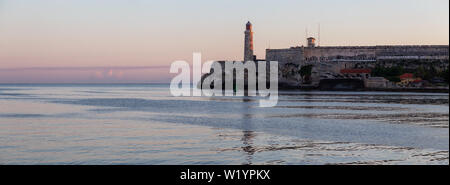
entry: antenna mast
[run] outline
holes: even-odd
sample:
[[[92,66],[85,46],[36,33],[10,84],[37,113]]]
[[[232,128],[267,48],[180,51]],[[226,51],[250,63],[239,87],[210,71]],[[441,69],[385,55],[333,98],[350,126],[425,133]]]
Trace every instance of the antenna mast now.
[[[305,41],[308,37],[308,28],[306,26],[305,31]]]
[[[318,45],[320,48],[320,22],[318,25]]]

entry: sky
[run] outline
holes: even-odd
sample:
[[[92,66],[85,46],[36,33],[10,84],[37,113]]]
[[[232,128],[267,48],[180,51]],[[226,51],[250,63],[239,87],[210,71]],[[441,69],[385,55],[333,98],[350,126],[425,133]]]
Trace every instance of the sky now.
[[[213,60],[242,60],[243,52],[245,23],[250,20],[253,24],[255,54],[260,58],[265,58],[265,48],[287,48],[293,46],[305,45],[306,32],[311,36],[317,37],[320,23],[320,46],[375,45],[418,45],[427,44],[449,45],[449,0],[277,0],[188,0],[64,0],[0,0],[0,83],[162,83],[169,82],[173,74],[169,74],[169,66],[173,61],[180,60],[192,62],[192,52],[202,52],[202,61]]]

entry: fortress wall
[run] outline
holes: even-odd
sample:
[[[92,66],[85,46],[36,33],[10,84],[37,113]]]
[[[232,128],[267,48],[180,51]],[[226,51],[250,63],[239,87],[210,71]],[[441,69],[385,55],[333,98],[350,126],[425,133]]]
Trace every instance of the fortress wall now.
[[[376,54],[376,47],[369,46],[353,47],[349,46],[351,47],[322,47],[308,48],[304,48],[304,56],[306,60],[315,60],[313,59],[322,57],[321,61],[322,60],[325,60],[335,58],[339,56],[346,57],[354,57],[359,56],[363,59],[364,58],[368,59],[371,58],[375,58]]]
[[[296,48],[282,49],[266,49],[266,61],[278,61],[279,64],[285,64],[289,63],[300,64],[303,58],[303,53],[301,48],[297,47]]]
[[[427,59],[448,59],[449,53],[449,46],[447,45],[424,45],[422,46],[377,46],[376,53],[378,57],[387,58],[395,56],[407,58],[412,58],[417,59],[422,58]]]
[[[335,71],[341,68],[345,68],[366,67],[370,68],[375,67],[376,64],[381,62],[383,65],[392,66],[397,64],[402,65],[406,64],[399,64],[403,61],[408,62],[408,66],[417,67],[414,63],[409,63],[410,59],[418,60],[423,62],[436,61],[442,61],[434,64],[439,70],[447,68],[448,66],[449,52],[449,45],[424,45],[416,46],[413,45],[409,46],[337,46],[315,47],[293,47],[286,49],[266,49],[266,61],[277,61],[282,65],[289,63],[302,65],[311,64],[316,64],[319,60],[322,62],[329,62],[329,64],[333,66],[332,70],[328,69],[328,71]]]
[[[313,59],[321,57],[325,58],[324,60],[332,58],[336,58],[337,56],[346,57],[355,57],[362,56],[368,58],[382,57],[383,58],[402,57],[406,59],[410,58],[413,59],[448,59],[449,53],[449,46],[445,45],[423,45],[419,46],[347,46],[339,47],[341,46],[331,47],[316,47],[312,48],[304,47],[304,58],[307,60]]]
[[[449,45],[435,45],[431,46],[424,45],[420,46],[341,46],[311,47],[293,47],[285,49],[266,49],[266,61],[278,61],[280,65],[279,68],[280,83],[284,83],[296,86],[301,83],[301,77],[291,72],[299,70],[298,66],[285,64],[291,63],[296,64],[301,66],[310,64],[314,65],[311,78],[313,85],[317,85],[323,76],[329,76],[333,74],[339,74],[341,69],[348,68],[372,68],[380,64],[387,67],[397,66],[401,66],[406,69],[415,69],[422,66],[428,67],[433,66],[438,72],[449,68]]]

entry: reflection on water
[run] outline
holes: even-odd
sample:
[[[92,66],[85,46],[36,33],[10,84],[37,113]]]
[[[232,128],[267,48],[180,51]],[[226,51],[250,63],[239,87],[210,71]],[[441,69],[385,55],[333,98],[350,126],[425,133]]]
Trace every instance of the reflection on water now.
[[[166,85],[136,85],[0,85],[0,164],[448,164],[449,149],[448,126],[449,115],[448,104],[448,94],[428,93],[346,92],[280,92],[279,102],[277,106],[272,108],[258,108],[258,97],[171,97]]]
[[[248,165],[252,164],[252,157],[255,151],[255,148],[251,145],[253,144],[252,140],[255,136],[254,132],[252,131],[243,131],[242,130],[243,134],[242,138],[243,144],[242,150],[247,154],[246,163],[243,164],[248,164]]]

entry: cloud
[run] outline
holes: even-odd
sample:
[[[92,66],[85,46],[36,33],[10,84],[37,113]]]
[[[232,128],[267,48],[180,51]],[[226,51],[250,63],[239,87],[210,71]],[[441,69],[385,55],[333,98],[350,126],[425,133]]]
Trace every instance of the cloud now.
[[[36,71],[41,70],[89,70],[130,70],[149,69],[168,69],[171,67],[169,66],[111,66],[113,67],[105,66],[96,66],[92,67],[28,67],[8,68],[0,68],[0,71],[27,71],[32,70]]]
[[[173,75],[169,73],[169,66],[129,66],[111,67],[103,66],[101,67],[37,67],[15,68],[0,68],[0,83],[168,83]]]

